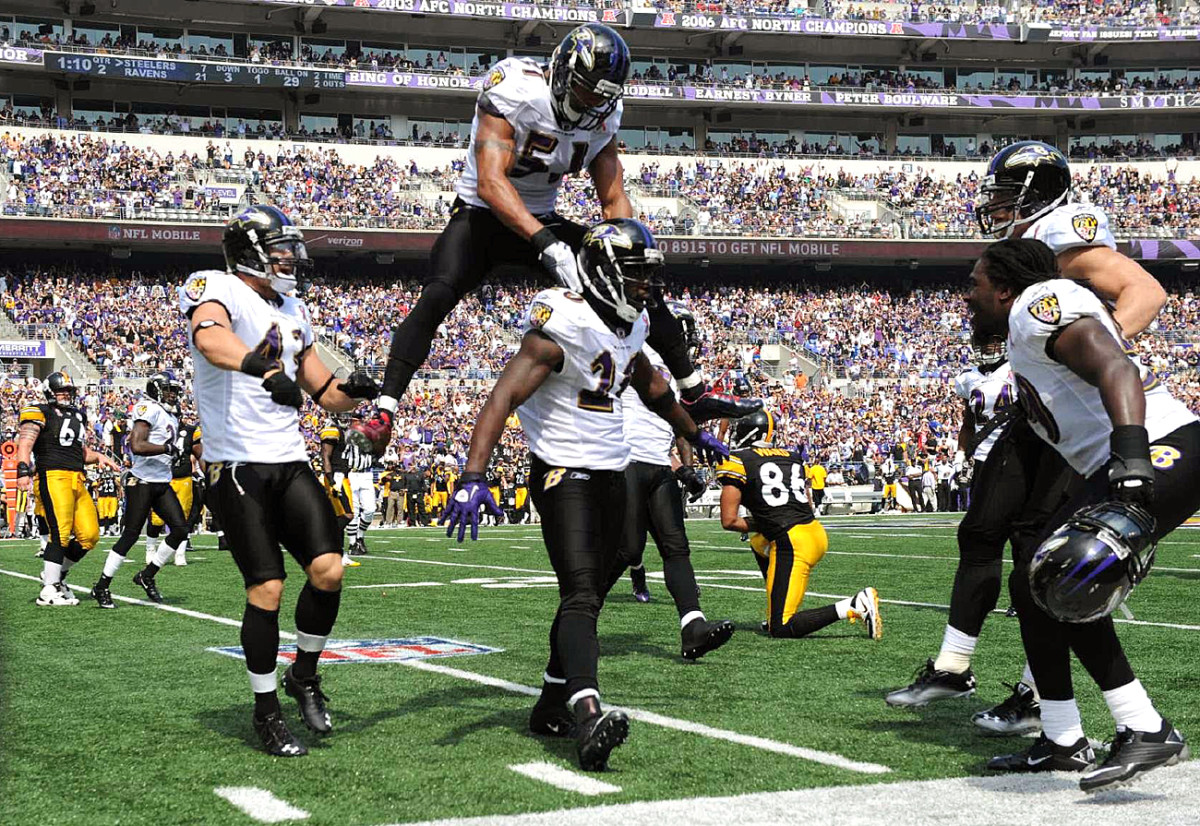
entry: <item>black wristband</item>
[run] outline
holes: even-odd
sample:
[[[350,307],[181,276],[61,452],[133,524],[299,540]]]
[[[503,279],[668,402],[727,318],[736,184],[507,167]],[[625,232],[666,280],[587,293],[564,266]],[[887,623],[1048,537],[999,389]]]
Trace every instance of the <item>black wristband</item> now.
[[[474,482],[486,482],[486,474],[478,472],[464,472],[459,478],[459,482],[463,484]]]
[[[33,477],[33,470],[31,464],[24,462],[19,462],[17,465],[17,478]]]
[[[334,376],[332,373],[327,380],[312,396],[313,402],[319,402],[320,399],[334,380]]]
[[[549,227],[544,227],[531,237],[530,242],[539,255],[547,248],[552,245],[559,242],[558,238]]]
[[[269,359],[262,355],[254,351],[249,351],[241,362],[240,371],[249,375],[261,378],[269,371],[283,368],[278,359]]]
[[[1114,427],[1110,437],[1110,452],[1124,460],[1135,459],[1149,460],[1150,455],[1148,433],[1145,427],[1140,425],[1123,425]]]
[[[677,401],[675,394],[669,388],[665,393],[657,397],[650,399],[647,408],[652,412],[661,416],[665,414],[671,410]]]

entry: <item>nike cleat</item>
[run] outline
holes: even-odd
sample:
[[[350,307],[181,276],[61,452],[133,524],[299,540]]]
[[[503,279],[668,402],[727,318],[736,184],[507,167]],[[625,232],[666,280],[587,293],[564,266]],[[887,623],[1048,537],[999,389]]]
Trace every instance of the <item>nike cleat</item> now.
[[[970,669],[961,674],[934,669],[934,660],[930,659],[916,672],[914,681],[907,687],[893,691],[886,695],[885,701],[890,706],[922,707],[934,701],[971,696],[976,690],[976,679]]]
[[[850,613],[848,617],[851,623],[862,621],[869,636],[874,640],[878,641],[882,637],[883,627],[880,611],[878,594],[875,588],[867,587],[858,592],[852,599]]]
[[[630,575],[634,597],[637,602],[642,603],[649,603],[651,596],[647,584],[646,572],[644,568],[630,568]]]
[[[733,622],[726,620],[715,622],[710,622],[705,619],[698,617],[693,620],[681,631],[682,643],[682,657],[686,660],[697,660],[709,652],[718,649],[732,637],[735,627]]]
[[[1155,768],[1172,765],[1190,758],[1190,750],[1183,735],[1165,719],[1159,732],[1139,732],[1126,728],[1119,728],[1105,760],[1093,770],[1086,773],[1080,780],[1080,789],[1085,792],[1094,792],[1128,785],[1140,775]]]
[[[698,426],[713,419],[727,418],[731,419],[740,418],[762,409],[762,401],[758,399],[747,399],[716,393],[706,386],[705,392],[693,400],[680,399],[680,404]]]
[[[993,771],[1026,773],[1056,771],[1083,772],[1093,767],[1095,760],[1095,753],[1085,736],[1069,746],[1060,746],[1042,733],[1026,752],[1003,755],[991,758],[987,764],[987,769]]]
[[[69,605],[79,605],[79,600],[68,586],[61,580],[56,586],[57,589],[62,599]]]
[[[1033,689],[1021,681],[1015,685],[1007,684],[1012,690],[1012,694],[1002,702],[994,707],[977,712],[971,718],[972,722],[991,735],[1017,736],[1037,733],[1041,731],[1040,706],[1034,695]]]
[[[352,568],[361,567],[361,563],[357,560],[353,559],[348,555],[343,555],[342,561],[343,567],[350,567]]]
[[[256,715],[252,718],[253,727],[268,753],[275,756],[284,757],[297,757],[306,755],[309,751],[289,730],[280,712],[274,712],[261,719]]]
[[[320,689],[321,679],[319,675],[303,680],[297,679],[293,674],[293,666],[289,666],[283,676],[282,682],[285,693],[297,701],[300,709],[302,720],[309,729],[317,733],[324,734],[331,732],[331,719],[325,704],[328,698]]]
[[[113,600],[109,588],[97,585],[90,590],[90,596],[96,600],[100,608],[105,609],[115,609],[117,606]]]
[[[132,582],[144,590],[148,598],[153,602],[161,604],[164,600],[157,588],[154,577],[146,575],[144,570],[138,572],[133,578]]]
[[[58,585],[44,585],[35,601],[38,606],[70,606],[78,603],[78,600],[72,601],[63,594]]]
[[[579,724],[579,731],[577,737],[577,751],[580,765],[583,770],[597,772],[606,770],[609,756],[613,750],[626,741],[629,730],[629,719],[622,711],[611,710],[591,717]]]
[[[562,687],[549,685],[544,683],[541,695],[530,713],[529,728],[533,734],[550,737],[569,737],[575,732],[575,718],[567,706],[565,691]]]

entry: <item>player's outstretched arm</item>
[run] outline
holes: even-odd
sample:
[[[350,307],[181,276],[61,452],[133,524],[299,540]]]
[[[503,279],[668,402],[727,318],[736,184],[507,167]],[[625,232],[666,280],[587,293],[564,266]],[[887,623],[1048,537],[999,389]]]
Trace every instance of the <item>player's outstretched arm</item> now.
[[[1146,329],[1153,321],[1166,302],[1166,292],[1156,279],[1139,264],[1128,257],[1105,246],[1070,248],[1057,256],[1062,276],[1085,284],[1102,298],[1115,303],[1113,314],[1124,336],[1131,339]]]
[[[122,471],[120,465],[104,453],[97,451],[85,446],[84,449],[84,460],[85,464],[97,464],[102,468],[118,472]],[[118,493],[122,490],[118,481],[117,485]]]
[[[477,113],[478,123],[474,140],[474,150],[478,177],[477,193],[501,222],[527,241],[546,227],[528,211],[509,177],[517,159],[514,128],[507,120],[479,109]]]
[[[379,387],[365,372],[355,371],[344,381],[338,381],[334,375],[315,352],[315,347],[309,347],[302,355],[297,371],[296,381],[321,407],[330,412],[344,412],[354,409],[364,400],[373,399],[379,395]]]
[[[710,463],[717,458],[728,457],[728,448],[709,432],[700,429],[684,408],[680,405],[667,380],[654,369],[644,355],[639,352],[634,357],[631,384],[647,408],[668,422],[678,436],[686,439],[703,462]]]
[[[604,220],[635,217],[631,203],[624,188],[623,169],[617,150],[617,141],[616,136],[598,153],[587,170],[592,178],[601,207]]]

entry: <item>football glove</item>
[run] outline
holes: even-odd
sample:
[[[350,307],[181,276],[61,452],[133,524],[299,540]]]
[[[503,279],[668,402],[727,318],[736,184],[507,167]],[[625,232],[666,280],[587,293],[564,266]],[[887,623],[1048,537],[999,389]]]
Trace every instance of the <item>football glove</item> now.
[[[393,413],[383,408],[377,408],[371,418],[355,422],[351,425],[350,430],[363,436],[369,442],[376,457],[382,456],[386,450],[391,439],[394,417]]]
[[[338,389],[350,398],[372,400],[379,396],[380,389],[377,383],[365,371],[357,370],[350,374],[346,381],[339,384]]]
[[[1111,455],[1108,465],[1108,476],[1111,495],[1117,500],[1147,508],[1154,502],[1154,470],[1150,459],[1148,436],[1145,427],[1133,425],[1115,426],[1109,440]]]
[[[576,256],[568,244],[558,239],[549,228],[542,228],[531,238],[531,242],[538,254],[541,264],[556,280],[562,286],[577,293],[582,292],[582,283],[580,278]]]
[[[729,449],[716,436],[706,430],[698,430],[696,436],[688,439],[698,459],[704,464],[713,464],[719,459],[723,459],[729,457]]]
[[[451,537],[454,527],[458,528],[457,540],[460,544],[464,539],[465,529],[470,526],[472,541],[478,539],[479,514],[480,507],[485,507],[496,517],[502,517],[503,513],[495,502],[486,484],[486,477],[481,473],[464,473],[459,482],[459,486],[438,523],[447,525],[446,537]]]
[[[682,465],[675,470],[674,475],[688,495],[688,501],[694,503],[702,497],[707,487],[706,483],[700,478],[694,467]]]
[[[281,370],[263,381],[262,385],[270,394],[272,401],[279,405],[293,407],[297,409],[301,408],[303,404],[303,397],[300,386]]]

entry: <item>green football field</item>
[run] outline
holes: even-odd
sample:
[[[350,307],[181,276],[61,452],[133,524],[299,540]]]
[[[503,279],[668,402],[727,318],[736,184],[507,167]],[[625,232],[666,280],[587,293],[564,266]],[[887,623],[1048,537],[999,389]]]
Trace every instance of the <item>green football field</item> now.
[[[653,601],[638,605],[625,580],[606,604],[600,623],[600,681],[604,702],[630,709],[630,741],[612,755],[610,772],[584,776],[575,769],[573,743],[528,736],[525,723],[542,673],[557,593],[536,525],[482,529],[480,542],[456,546],[436,529],[372,531],[362,567],[349,570],[334,640],[437,638],[496,650],[436,657],[419,656],[456,648],[424,641],[405,662],[350,662],[323,668],[335,732],[322,739],[302,729],[294,702],[283,695],[285,713],[312,753],[299,760],[273,759],[258,749],[250,724],[249,688],[242,661],[209,649],[236,645],[244,600],[237,568],[209,535],[197,538],[188,568],[168,567],[158,578],[167,605],[154,607],[130,581],[139,566],[127,563],[112,586],[119,609],[102,612],[86,595],[113,540],[109,537],[70,574],[82,602],[75,608],[38,608],[34,542],[0,542],[0,824],[237,824],[300,822],[356,826],[470,818],[499,823],[1036,823],[1053,811],[1057,823],[1200,823],[1199,773],[1189,764],[1156,772],[1129,791],[1085,799],[1070,777],[981,778],[989,755],[1026,748],[1029,740],[982,738],[968,721],[970,712],[1003,699],[1024,665],[1015,620],[1004,616],[1006,593],[984,630],[975,664],[978,695],[913,711],[886,708],[883,692],[903,684],[940,645],[956,557],[954,520],[911,517],[830,518],[831,551],[814,572],[806,605],[816,606],[874,584],[883,598],[884,639],[873,643],[856,624],[840,623],[804,640],[773,640],[758,633],[766,601],[750,548],[709,520],[688,523],[707,617],[733,619],[739,629],[728,645],[693,665],[680,660],[678,624],[652,543],[647,551]],[[1131,660],[1159,707],[1181,730],[1200,739],[1200,706],[1195,697],[1200,614],[1194,591],[1200,572],[1200,532],[1185,527],[1161,544],[1156,569],[1127,602],[1134,617],[1118,626]],[[1076,684],[1087,734],[1107,741],[1113,725],[1097,689],[1077,666]],[[303,574],[291,566],[280,627],[293,632],[292,612]]]

